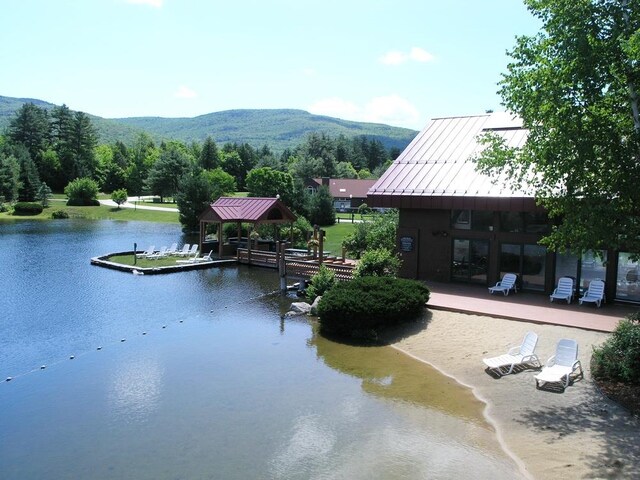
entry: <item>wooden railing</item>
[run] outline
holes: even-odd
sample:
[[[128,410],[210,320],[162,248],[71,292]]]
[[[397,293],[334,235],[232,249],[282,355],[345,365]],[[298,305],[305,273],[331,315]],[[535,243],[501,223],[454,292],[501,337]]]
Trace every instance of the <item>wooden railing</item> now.
[[[285,255],[285,266],[286,276],[309,279],[318,272],[320,263],[318,259],[314,259],[313,256]],[[250,255],[247,249],[238,248],[237,253],[237,259],[239,263],[278,269],[278,255],[274,252],[270,252],[251,250]],[[327,257],[322,262],[326,267],[334,271],[338,280],[351,280],[355,266],[350,263],[346,263],[338,259]]]

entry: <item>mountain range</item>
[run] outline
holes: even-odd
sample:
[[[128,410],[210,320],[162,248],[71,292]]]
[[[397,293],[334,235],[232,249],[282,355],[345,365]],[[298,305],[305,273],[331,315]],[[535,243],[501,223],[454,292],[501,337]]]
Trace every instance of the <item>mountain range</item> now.
[[[381,124],[349,121],[327,116],[315,115],[303,110],[291,109],[241,109],[216,112],[189,118],[143,117],[119,118],[109,119],[93,115],[87,112],[98,132],[99,143],[112,143],[118,140],[130,145],[140,133],[147,132],[155,141],[168,140],[194,141],[201,142],[209,135],[220,145],[227,143],[246,143],[257,148],[267,144],[274,152],[281,152],[287,148],[293,148],[302,143],[309,133],[324,133],[334,138],[341,134],[349,138],[359,136],[378,139],[388,148],[404,149],[418,132],[414,130]],[[41,100],[0,96],[0,133],[4,130],[24,103],[32,103],[41,108],[52,109],[57,105]]]

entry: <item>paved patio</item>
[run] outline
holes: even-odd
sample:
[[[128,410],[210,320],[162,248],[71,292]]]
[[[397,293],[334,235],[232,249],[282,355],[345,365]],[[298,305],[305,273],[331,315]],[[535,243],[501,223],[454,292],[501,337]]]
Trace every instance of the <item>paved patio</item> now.
[[[447,283],[426,282],[431,291],[431,297],[428,303],[428,308],[452,311],[546,324],[552,324],[604,332],[610,332],[614,330],[618,322],[627,315],[639,311],[640,306],[609,303],[597,308],[592,304],[579,305],[576,298],[569,306],[566,302],[554,300],[551,304],[548,295],[536,293],[512,293],[507,296],[500,293],[491,295],[486,287],[477,285],[470,285]]]

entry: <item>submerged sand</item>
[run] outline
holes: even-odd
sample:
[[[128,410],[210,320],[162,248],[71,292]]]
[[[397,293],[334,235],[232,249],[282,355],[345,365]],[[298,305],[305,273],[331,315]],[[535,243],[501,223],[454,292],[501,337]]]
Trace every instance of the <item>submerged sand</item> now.
[[[618,405],[602,395],[592,381],[590,363],[592,348],[603,343],[609,334],[553,325],[545,325],[435,310],[428,312],[425,322],[408,330],[389,332],[389,340],[394,347],[421,361],[428,363],[473,389],[476,396],[487,404],[486,413],[506,451],[511,454],[528,476],[538,479],[577,478],[640,478],[640,421]],[[561,338],[576,339],[579,344],[579,355],[584,371],[584,379],[578,380],[566,389],[537,390],[535,386],[535,369],[526,369],[513,374],[497,378],[486,371],[481,358],[505,354],[509,347],[519,344],[528,330],[536,332],[539,336],[537,352],[543,364],[554,352],[557,341]]]

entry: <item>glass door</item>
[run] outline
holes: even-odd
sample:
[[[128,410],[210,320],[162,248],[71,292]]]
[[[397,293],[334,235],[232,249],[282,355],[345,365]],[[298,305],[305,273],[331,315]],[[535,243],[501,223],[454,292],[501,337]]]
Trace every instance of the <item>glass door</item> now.
[[[453,239],[452,279],[473,282],[486,283],[487,279],[487,273],[489,249],[489,244],[488,240]]]
[[[506,244],[501,244],[500,259],[500,277],[502,278],[505,273],[516,273],[520,279],[520,287],[524,289],[542,291],[544,290],[545,282],[546,248],[535,244]]]

